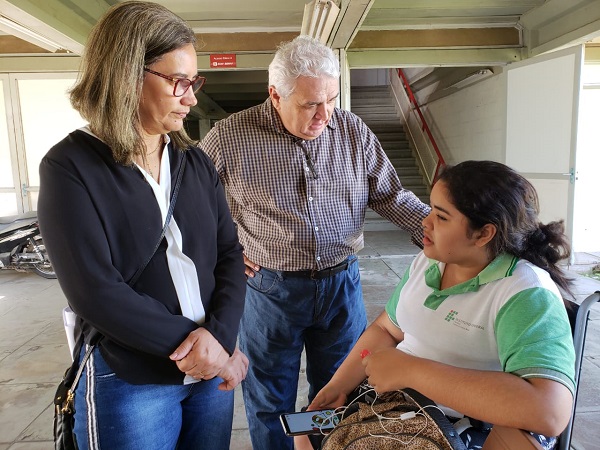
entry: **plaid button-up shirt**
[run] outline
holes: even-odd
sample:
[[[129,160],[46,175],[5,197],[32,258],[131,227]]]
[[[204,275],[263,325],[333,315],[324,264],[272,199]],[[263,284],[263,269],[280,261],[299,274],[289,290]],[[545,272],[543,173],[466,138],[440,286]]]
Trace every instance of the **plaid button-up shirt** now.
[[[268,98],[264,103],[235,114],[217,123],[200,145],[213,161],[225,187],[233,217],[238,227],[239,238],[249,259],[259,265],[275,270],[291,271],[313,269],[319,270],[334,266],[364,247],[363,230],[366,207],[370,208],[412,234],[412,241],[422,245],[422,220],[429,212],[429,207],[423,203],[411,192],[403,188],[394,169],[373,132],[353,113],[336,108],[328,125],[320,136],[313,140],[304,140],[289,133]]]

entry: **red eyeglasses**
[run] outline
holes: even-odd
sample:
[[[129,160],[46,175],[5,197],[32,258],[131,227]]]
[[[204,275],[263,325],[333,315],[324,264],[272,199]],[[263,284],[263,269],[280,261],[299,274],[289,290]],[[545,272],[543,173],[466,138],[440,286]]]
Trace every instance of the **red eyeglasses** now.
[[[182,97],[191,86],[194,93],[196,93],[201,89],[205,82],[206,78],[198,75],[191,80],[184,78],[174,78],[147,68],[142,69],[147,72],[161,77],[175,83],[174,85],[173,94],[176,97]]]

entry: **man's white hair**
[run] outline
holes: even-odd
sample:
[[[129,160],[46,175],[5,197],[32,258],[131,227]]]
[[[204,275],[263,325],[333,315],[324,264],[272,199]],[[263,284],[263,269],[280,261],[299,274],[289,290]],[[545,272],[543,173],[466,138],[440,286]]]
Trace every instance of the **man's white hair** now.
[[[305,35],[300,35],[293,40],[282,44],[278,49],[273,60],[269,66],[269,85],[273,86],[281,98],[286,98],[293,93],[298,76],[317,78],[324,75],[334,78],[340,78],[339,62],[333,50],[322,43],[318,40]]]

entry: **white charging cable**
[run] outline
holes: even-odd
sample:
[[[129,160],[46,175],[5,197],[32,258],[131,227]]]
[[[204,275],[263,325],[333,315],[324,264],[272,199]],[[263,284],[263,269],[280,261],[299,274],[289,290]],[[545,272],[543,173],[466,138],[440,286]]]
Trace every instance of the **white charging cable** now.
[[[424,411],[424,409],[429,407],[438,409],[441,413],[445,415],[441,408],[435,405],[431,405],[419,406],[418,411],[410,411],[403,413],[398,417],[387,417],[375,411],[374,406],[379,398],[378,393],[369,385],[365,385],[370,388],[365,392],[361,394],[347,405],[349,406],[355,401],[362,396],[372,392],[375,394],[375,398],[370,406],[373,413],[378,419],[382,429],[386,434],[378,434],[371,432],[368,434],[373,437],[389,439],[402,443],[404,445],[408,445],[411,443],[427,428],[429,417]],[[425,422],[422,428],[417,431],[408,441],[396,437],[403,432],[404,427],[403,421],[414,419],[420,416],[425,418]],[[402,427],[397,431],[386,428],[385,422],[390,423],[401,423]],[[397,391],[403,394],[401,391]]]
[[[365,381],[362,386],[367,389],[356,397],[345,406],[338,407],[330,417],[326,418],[319,428],[320,433],[324,435],[328,434],[331,430],[326,431],[322,429],[330,424],[337,426],[333,419],[339,416],[338,424],[342,419],[344,414],[348,408],[360,398],[370,393],[374,393],[375,397],[370,406],[373,413],[378,419],[382,430],[388,435],[369,433],[370,436],[380,438],[391,439],[399,442],[404,445],[408,445],[420,435],[427,427],[429,416],[424,413],[424,409],[429,407],[438,409],[441,413],[445,415],[444,411],[436,405],[431,405],[419,406],[418,411],[410,411],[403,413],[398,417],[387,417],[374,411],[374,406],[379,398],[377,391]],[[404,441],[396,436],[403,432],[404,426],[401,427],[399,431],[394,431],[387,429],[383,422],[401,422],[417,418],[419,416],[425,417],[425,422],[422,428],[412,436],[410,440]]]

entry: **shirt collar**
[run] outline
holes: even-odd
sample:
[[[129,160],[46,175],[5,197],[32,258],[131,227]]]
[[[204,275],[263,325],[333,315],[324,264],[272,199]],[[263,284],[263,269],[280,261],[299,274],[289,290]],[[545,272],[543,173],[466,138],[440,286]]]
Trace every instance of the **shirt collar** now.
[[[480,286],[511,276],[515,268],[518,261],[518,257],[505,253],[499,255],[489,264],[475,277],[462,283],[443,290],[439,290],[444,263],[430,259],[429,266],[425,272],[425,280],[427,285],[437,291],[449,294],[456,294],[477,291]]]

